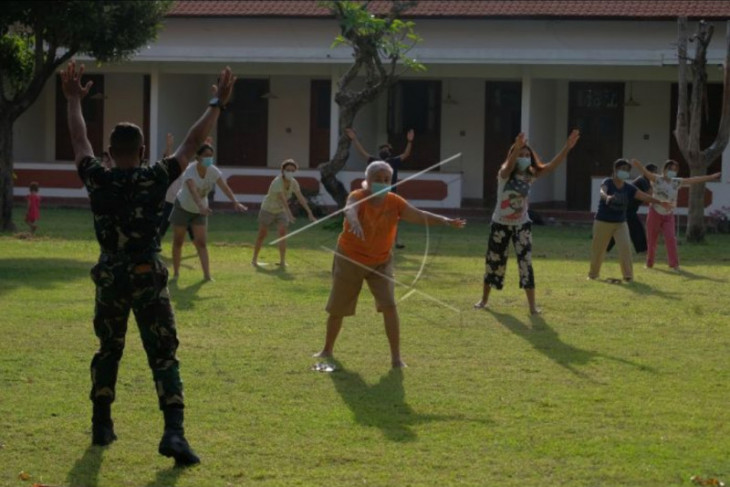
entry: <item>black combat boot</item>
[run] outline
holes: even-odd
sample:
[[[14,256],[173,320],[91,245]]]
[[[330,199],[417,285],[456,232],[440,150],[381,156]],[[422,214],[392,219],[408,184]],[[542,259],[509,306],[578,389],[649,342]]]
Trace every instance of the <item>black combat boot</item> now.
[[[111,417],[111,404],[103,402],[93,402],[92,427],[92,444],[98,446],[106,446],[118,439],[114,432],[114,426]]]
[[[191,448],[184,436],[183,419],[184,421],[184,410],[181,408],[167,408],[163,410],[165,423],[165,429],[158,449],[159,453],[167,457],[174,457],[177,466],[190,466],[200,463],[200,459]]]

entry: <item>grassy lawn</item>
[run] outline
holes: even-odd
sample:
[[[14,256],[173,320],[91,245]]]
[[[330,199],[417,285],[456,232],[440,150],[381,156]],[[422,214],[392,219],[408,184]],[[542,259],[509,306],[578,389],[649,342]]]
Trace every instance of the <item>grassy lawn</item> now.
[[[347,319],[335,351],[339,370],[331,374],[311,371],[313,353],[322,347],[332,256],[321,247],[333,247],[337,232],[316,227],[289,240],[288,270],[256,270],[249,265],[255,233],[255,216],[213,214],[209,236],[213,282],[205,284],[191,243],[185,245],[181,278],[171,289],[181,343],[179,355],[186,392],[186,434],[204,463],[188,470],[172,469],[172,461],[156,454],[163,422],[137,329],[131,322],[113,411],[119,440],[108,448],[90,447],[89,362],[97,344],[92,330],[93,286],[88,273],[98,254],[90,211],[44,209],[38,235],[32,240],[0,235],[0,486],[29,486],[34,482],[58,486],[392,486],[656,486],[691,485],[691,475],[730,480],[730,368],[728,315],[730,235],[710,235],[708,245],[679,247],[683,274],[669,273],[661,246],[655,270],[644,269],[640,256],[635,258],[635,283],[619,285],[586,281],[590,236],[589,227],[535,227],[534,263],[541,317],[530,318],[511,255],[505,290],[492,293],[491,311],[472,310],[480,294],[488,224],[471,221],[463,231],[405,226],[400,235],[407,247],[396,254],[397,280],[416,289],[398,288],[403,358],[410,366],[402,371],[390,371],[388,349],[381,319],[367,290],[362,293],[357,316]],[[604,265],[602,277],[621,277],[614,249]],[[277,262],[276,249],[264,248],[261,260]],[[17,478],[21,470],[32,476],[27,482]],[[169,233],[162,254],[170,257]]]

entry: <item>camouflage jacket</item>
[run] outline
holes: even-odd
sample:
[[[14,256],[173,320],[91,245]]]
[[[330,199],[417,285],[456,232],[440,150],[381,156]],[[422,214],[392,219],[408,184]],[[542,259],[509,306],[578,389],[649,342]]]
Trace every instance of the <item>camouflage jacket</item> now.
[[[105,168],[97,158],[87,157],[81,161],[78,167],[78,173],[89,194],[93,214],[96,237],[104,254],[150,255],[160,251],[160,246],[158,229],[163,210],[166,191],[171,183],[180,176],[181,170],[177,160],[173,158],[163,159],[151,167],[142,166],[131,169]]]

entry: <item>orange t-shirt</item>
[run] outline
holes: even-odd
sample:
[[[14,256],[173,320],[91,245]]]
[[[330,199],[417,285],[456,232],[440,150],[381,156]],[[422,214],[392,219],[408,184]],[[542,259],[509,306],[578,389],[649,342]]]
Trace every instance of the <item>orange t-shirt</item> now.
[[[338,239],[338,247],[346,256],[361,264],[371,266],[385,262],[389,257],[391,250],[396,238],[398,222],[403,210],[407,204],[403,198],[389,191],[386,195],[382,204],[378,205],[373,204],[375,197],[357,205],[358,218],[363,230],[364,240],[351,233],[349,223],[345,217],[343,230]],[[363,190],[355,190],[350,196],[358,200],[370,195]]]

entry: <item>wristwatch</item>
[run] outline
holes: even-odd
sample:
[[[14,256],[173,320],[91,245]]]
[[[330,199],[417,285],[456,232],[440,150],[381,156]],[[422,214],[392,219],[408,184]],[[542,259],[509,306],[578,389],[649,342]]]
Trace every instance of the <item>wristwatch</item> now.
[[[220,109],[222,111],[226,109],[225,105],[223,105],[218,97],[214,97],[210,99],[209,104],[210,107],[216,107]]]

